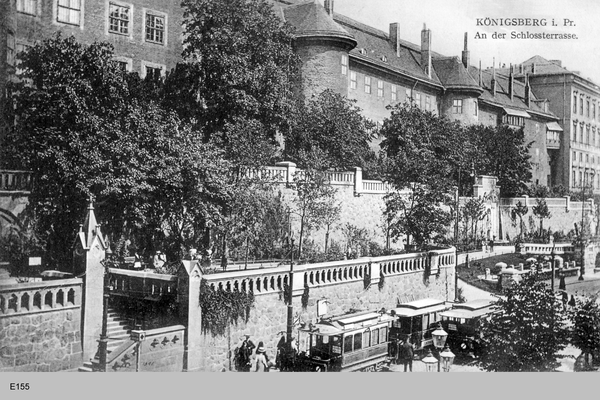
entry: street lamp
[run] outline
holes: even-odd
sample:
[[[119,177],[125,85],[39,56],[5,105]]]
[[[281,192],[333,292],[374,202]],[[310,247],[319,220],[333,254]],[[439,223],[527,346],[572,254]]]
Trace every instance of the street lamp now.
[[[445,345],[448,335],[448,333],[442,328],[441,323],[436,330],[432,332],[432,335],[434,346],[438,351],[439,356],[440,355],[440,359],[438,359],[438,372],[442,371],[441,370],[441,354],[440,354]]]
[[[435,364],[439,362],[438,361],[432,354],[431,349],[429,349],[428,352],[427,356],[422,359],[422,362],[425,364],[426,368],[426,372],[434,372],[435,368]]]
[[[440,357],[442,361],[444,372],[449,372],[450,368],[453,363],[455,357],[454,353],[451,352],[447,344],[446,343],[444,350],[440,353]]]
[[[552,273],[551,280],[551,288],[554,293],[554,289],[555,271],[555,254],[556,256],[555,249],[555,243],[553,243],[553,246],[551,252],[551,263],[552,261],[551,269]]]

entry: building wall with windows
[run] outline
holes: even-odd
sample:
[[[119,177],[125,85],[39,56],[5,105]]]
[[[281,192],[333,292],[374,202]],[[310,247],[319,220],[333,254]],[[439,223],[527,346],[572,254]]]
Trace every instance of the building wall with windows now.
[[[95,41],[105,41],[113,44],[116,59],[123,62],[123,67],[144,76],[148,73],[156,73],[163,74],[180,60],[182,49],[182,10],[178,2],[153,0],[135,1],[100,0],[15,0],[13,4],[16,15],[16,51],[18,52],[58,32],[65,36],[72,35],[81,43],[91,43]]]

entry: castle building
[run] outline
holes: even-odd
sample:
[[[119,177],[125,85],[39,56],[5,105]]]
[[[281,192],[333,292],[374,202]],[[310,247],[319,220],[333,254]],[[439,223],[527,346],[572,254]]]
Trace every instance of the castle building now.
[[[331,89],[356,101],[366,117],[379,125],[391,114],[386,106],[409,101],[426,110],[468,124],[505,124],[524,128],[527,140],[533,142],[531,149],[533,182],[546,185],[565,181],[562,158],[570,154],[561,144],[562,131],[547,102],[538,100],[537,94],[554,102],[554,98],[515,78],[518,74],[499,70],[482,70],[471,65],[466,36],[464,50],[460,56],[445,56],[433,51],[433,33],[423,26],[420,46],[401,39],[400,23],[391,23],[386,33],[334,12],[334,1],[268,0],[273,4],[275,13],[295,28],[295,48],[302,61],[300,92],[307,98],[326,89]],[[0,91],[4,94],[4,84],[17,70],[16,54],[34,43],[59,31],[65,35],[74,35],[80,42],[107,41],[114,45],[116,57],[127,71],[136,71],[143,77],[150,73],[163,75],[181,59],[183,30],[182,25],[183,18],[180,3],[175,1],[135,0],[128,2],[113,0],[0,0],[0,40]],[[379,147],[376,139],[372,147]],[[536,83],[535,74],[529,74]]]
[[[547,135],[547,142],[556,154],[553,164],[556,179],[555,184],[560,184],[571,190],[579,190],[584,187],[596,191],[600,189],[600,144],[600,87],[589,79],[582,77],[579,72],[569,70],[562,66],[561,60],[547,60],[537,55],[520,64],[517,79],[529,81],[532,90],[538,98],[544,98],[549,100],[548,106],[551,111],[557,115],[559,125],[564,131],[562,143],[557,143],[557,137],[551,134]]]

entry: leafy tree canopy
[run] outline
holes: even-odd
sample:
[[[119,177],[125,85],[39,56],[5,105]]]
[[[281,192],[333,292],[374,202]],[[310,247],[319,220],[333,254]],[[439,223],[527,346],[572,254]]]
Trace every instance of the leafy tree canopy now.
[[[102,229],[114,237],[143,233],[149,226],[150,238],[138,237],[141,247],[160,246],[148,242],[160,228],[166,213],[181,213],[194,209],[186,218],[197,224],[218,218],[220,204],[226,197],[227,185],[221,185],[229,165],[221,161],[219,149],[201,143],[201,134],[182,125],[177,115],[167,112],[146,97],[140,97],[144,83],[124,73],[114,60],[110,44],[96,43],[89,46],[78,44],[73,37],[63,38],[59,35],[35,45],[22,56],[23,80],[13,88],[14,113],[19,122],[3,147],[7,155],[19,155],[13,162],[14,166],[32,171],[35,184],[27,211],[39,219],[36,227],[41,239],[47,240],[49,261],[59,267],[70,258],[71,245],[76,228],[85,214],[86,200],[90,194],[95,196],[98,216],[109,224]]]
[[[260,148],[276,146],[274,140],[276,133],[286,131],[289,124],[288,117],[293,107],[292,83],[297,70],[297,59],[293,51],[291,27],[275,15],[270,4],[263,0],[239,0],[223,1],[201,0],[183,0],[185,34],[184,41],[184,63],[179,65],[165,83],[165,104],[177,110],[180,116],[202,128],[205,140],[215,139],[227,149],[245,148],[246,152],[260,154]],[[247,123],[251,125],[253,140],[249,142],[242,134]]]
[[[371,131],[373,124],[363,117],[359,108],[354,105],[355,100],[350,100],[332,90],[328,89],[309,99],[307,103],[299,106],[293,127],[286,139],[286,145],[285,154],[286,158],[298,162],[301,168],[306,166],[301,164],[303,160],[299,156],[301,152],[310,152],[314,149],[321,150],[327,163],[325,166],[341,170],[349,170],[355,167],[365,167],[369,161],[374,159],[376,155],[368,146],[373,138]]]
[[[519,282],[506,289],[504,294],[506,298],[500,298],[496,303],[498,313],[492,315],[490,319],[483,321],[481,329],[482,352],[479,361],[480,366],[488,371],[503,372],[531,372],[554,371],[559,365],[559,352],[565,348],[568,343],[569,332],[566,325],[567,319],[561,302],[554,292],[542,281],[537,281],[535,274],[528,274]]]

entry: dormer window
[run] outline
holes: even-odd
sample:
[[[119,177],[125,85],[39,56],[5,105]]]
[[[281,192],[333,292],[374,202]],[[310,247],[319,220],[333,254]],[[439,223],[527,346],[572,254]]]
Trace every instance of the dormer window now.
[[[381,57],[381,61],[386,62],[388,61],[387,57],[384,55],[382,56]]]
[[[359,48],[359,53],[366,56],[367,54],[367,52],[365,48],[361,48],[360,50]]]

